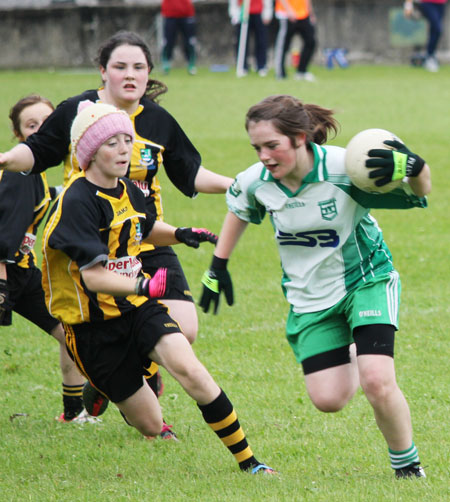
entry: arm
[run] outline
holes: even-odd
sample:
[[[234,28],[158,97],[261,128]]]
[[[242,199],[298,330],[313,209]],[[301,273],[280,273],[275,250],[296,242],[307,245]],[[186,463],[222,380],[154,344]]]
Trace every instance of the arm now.
[[[229,212],[226,216],[220,233],[218,242],[213,256],[224,259],[228,259],[248,225],[248,223],[238,218],[234,213]]]
[[[294,11],[287,0],[280,0],[282,5],[283,5],[284,9],[286,12],[288,18],[291,22],[295,22],[296,20],[296,16]]]
[[[7,280],[6,262],[0,262],[0,279]]]
[[[34,157],[32,152],[29,147],[22,143],[4,153],[0,153],[0,170],[4,169],[5,170],[17,172],[28,171],[32,169],[34,164]]]
[[[168,246],[183,243],[191,247],[198,248],[201,242],[205,242],[207,241],[215,244],[217,241],[217,236],[208,230],[203,228],[196,228],[182,227],[176,228],[162,221],[155,221],[152,229],[149,235],[143,241],[159,246]]]
[[[82,278],[86,286],[91,292],[107,294],[118,297],[124,297],[135,293],[136,284],[138,279],[125,276],[106,269],[100,262],[95,265],[81,271]]]
[[[225,193],[233,181],[233,179],[225,176],[223,176],[206,169],[201,165],[195,178],[195,189],[197,192],[213,194]]]
[[[228,305],[234,304],[233,288],[230,275],[226,268],[228,260],[231,255],[241,236],[247,227],[248,223],[240,219],[231,212],[229,212],[226,217],[222,228],[216,250],[214,254],[211,266],[204,274],[202,279],[203,289],[202,295],[199,304],[206,314],[209,309],[210,304],[214,303],[214,314],[217,314],[218,310],[221,290],[225,293],[225,297]]]
[[[431,174],[429,166],[426,163],[417,177],[411,177],[407,178],[408,183],[415,195],[419,197],[423,197],[431,192],[432,183],[431,182]]]
[[[312,25],[316,23],[316,17],[314,9],[312,4],[312,0],[307,0],[309,15]]]
[[[414,8],[413,5],[413,1],[411,0],[407,0],[404,2],[403,11],[406,18],[410,18],[412,16]]]
[[[263,0],[263,8],[261,16],[264,24],[268,24],[272,21],[273,13],[273,1],[271,0]]]

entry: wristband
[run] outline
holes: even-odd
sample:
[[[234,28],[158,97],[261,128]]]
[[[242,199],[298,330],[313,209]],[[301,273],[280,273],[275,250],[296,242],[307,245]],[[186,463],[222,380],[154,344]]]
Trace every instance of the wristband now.
[[[212,262],[211,264],[211,268],[213,268],[221,270],[225,270],[227,267],[228,259],[226,258],[220,258],[214,255],[213,256]]]

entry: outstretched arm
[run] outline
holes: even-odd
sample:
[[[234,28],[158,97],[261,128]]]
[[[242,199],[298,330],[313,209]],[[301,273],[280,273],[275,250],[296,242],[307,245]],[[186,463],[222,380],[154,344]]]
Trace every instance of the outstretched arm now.
[[[199,248],[200,243],[208,241],[214,244],[217,242],[217,236],[205,228],[185,227],[181,227],[177,228],[162,221],[155,221],[154,225],[149,235],[143,241],[160,246],[169,246],[181,243],[183,243],[190,247]]]
[[[22,143],[4,153],[0,153],[0,170],[5,170],[17,172],[28,171],[32,169],[34,165],[34,157],[29,147]]]
[[[213,172],[207,169],[202,166],[201,165],[195,178],[195,191],[202,193],[207,193],[212,194],[225,193],[232,183],[234,179]]]

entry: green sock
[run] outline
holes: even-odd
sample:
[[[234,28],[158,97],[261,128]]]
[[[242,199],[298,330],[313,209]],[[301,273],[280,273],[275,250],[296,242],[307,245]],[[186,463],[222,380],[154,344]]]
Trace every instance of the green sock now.
[[[401,451],[395,451],[389,448],[388,447],[389,456],[391,463],[391,467],[394,469],[400,469],[408,466],[412,464],[419,464],[419,458],[418,451],[413,441],[411,448]]]

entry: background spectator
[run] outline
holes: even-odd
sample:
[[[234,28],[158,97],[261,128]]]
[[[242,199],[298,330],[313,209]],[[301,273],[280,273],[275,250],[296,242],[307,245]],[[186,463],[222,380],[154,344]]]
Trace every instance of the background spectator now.
[[[196,27],[195,12],[192,0],[162,0],[161,8],[161,12],[163,20],[163,36],[162,59],[163,70],[165,74],[169,73],[178,32],[181,32],[183,39],[183,45],[184,53],[188,66],[188,73],[192,75],[196,75]]]
[[[249,69],[248,58],[249,41],[251,32],[253,37],[254,55],[258,74],[264,78],[267,74],[267,26],[272,19],[273,11],[273,4],[272,0],[250,0],[249,7],[248,29],[245,47],[243,68],[242,74],[246,75]],[[236,40],[236,57],[238,57],[240,43],[243,0],[229,0],[229,14],[231,19],[231,23],[235,26]]]

